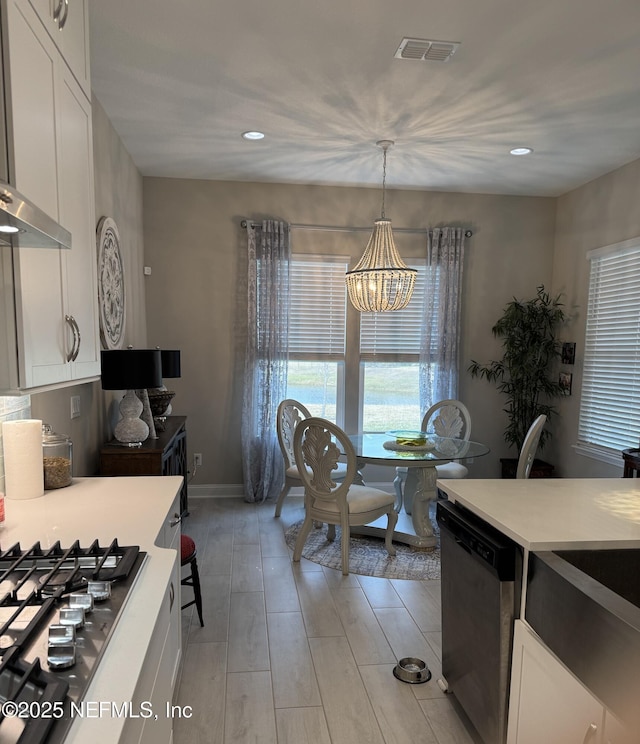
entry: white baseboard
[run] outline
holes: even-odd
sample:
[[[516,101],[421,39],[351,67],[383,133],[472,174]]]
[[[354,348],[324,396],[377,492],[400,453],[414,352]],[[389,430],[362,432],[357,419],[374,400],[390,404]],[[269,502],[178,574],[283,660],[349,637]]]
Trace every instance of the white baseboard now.
[[[206,484],[202,485],[188,485],[188,498],[244,498],[244,488],[242,484]],[[394,493],[393,485],[386,482],[381,483],[367,483],[367,485],[384,491],[390,493]],[[304,496],[302,487],[295,487],[290,490],[290,495]]]
[[[244,489],[242,484],[207,484],[203,485],[188,485],[188,495],[189,499],[194,498],[244,498]]]

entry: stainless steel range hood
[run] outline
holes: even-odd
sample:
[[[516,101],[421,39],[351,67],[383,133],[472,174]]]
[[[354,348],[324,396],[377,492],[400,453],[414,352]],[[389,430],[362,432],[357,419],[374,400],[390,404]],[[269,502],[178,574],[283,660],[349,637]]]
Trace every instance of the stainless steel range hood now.
[[[0,183],[0,244],[10,245],[14,247],[45,248],[56,248],[71,249],[71,233],[60,225],[9,185]]]

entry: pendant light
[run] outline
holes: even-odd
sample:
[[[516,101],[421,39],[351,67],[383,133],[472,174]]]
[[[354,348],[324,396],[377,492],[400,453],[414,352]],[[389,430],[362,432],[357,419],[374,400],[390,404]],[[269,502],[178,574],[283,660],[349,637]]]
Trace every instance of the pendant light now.
[[[395,143],[390,140],[382,140],[376,143],[383,151],[382,211],[380,219],[375,220],[372,234],[362,257],[353,270],[346,273],[346,282],[350,301],[359,312],[383,312],[405,309],[412,296],[417,270],[408,268],[400,257],[394,242],[391,227],[391,221],[385,217],[386,160],[388,149]]]

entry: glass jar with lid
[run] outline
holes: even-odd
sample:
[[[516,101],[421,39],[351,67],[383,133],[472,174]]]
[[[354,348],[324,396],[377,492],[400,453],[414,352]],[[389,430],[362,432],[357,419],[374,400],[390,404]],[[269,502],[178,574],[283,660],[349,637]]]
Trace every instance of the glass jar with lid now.
[[[42,427],[43,451],[44,483],[45,490],[49,490],[64,487],[70,485],[72,481],[72,442],[68,436],[53,432],[52,427],[48,424],[44,423]]]

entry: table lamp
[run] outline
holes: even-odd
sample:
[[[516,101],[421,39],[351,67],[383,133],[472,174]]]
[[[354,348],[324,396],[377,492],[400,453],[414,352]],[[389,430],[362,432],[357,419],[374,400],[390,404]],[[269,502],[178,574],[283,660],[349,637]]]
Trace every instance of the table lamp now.
[[[177,378],[181,377],[181,365],[180,350],[161,350],[162,374],[162,378]]]
[[[151,409],[153,414],[156,429],[160,431],[164,430],[165,417],[170,415],[172,410],[171,402],[176,393],[168,390],[164,383],[164,379],[173,378],[178,378],[181,376],[180,355],[180,350],[161,350],[162,370],[163,384],[158,388],[148,390]]]
[[[101,350],[102,388],[106,390],[127,390],[120,403],[121,418],[115,428],[114,433],[116,440],[125,446],[140,446],[150,435],[150,422],[153,427],[153,421],[146,394],[147,388],[159,387],[162,383],[162,370],[161,353],[159,349],[128,349],[122,350]],[[143,402],[136,394],[136,390],[142,391],[147,403],[147,415],[145,415]],[[141,414],[147,421],[140,418]],[[151,435],[155,436],[155,429]]]

